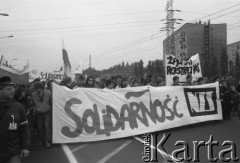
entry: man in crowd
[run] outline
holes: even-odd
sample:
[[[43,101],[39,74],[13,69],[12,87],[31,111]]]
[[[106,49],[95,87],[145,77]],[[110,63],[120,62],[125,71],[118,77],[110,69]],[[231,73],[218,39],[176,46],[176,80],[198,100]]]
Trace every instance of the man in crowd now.
[[[220,84],[221,84],[220,89],[220,96],[222,108],[223,118],[225,120],[232,119],[230,118],[231,108],[231,94],[229,89],[227,85],[227,81],[226,80],[222,80]]]
[[[30,132],[27,119],[25,110],[23,106],[19,103],[13,100],[14,90],[14,84],[11,83],[11,78],[7,76],[3,76],[5,77],[0,77],[0,162],[3,163],[21,163],[21,159],[23,159],[29,156],[30,140]]]
[[[85,79],[83,75],[78,73],[76,73],[75,76],[75,81],[72,83],[71,88],[76,89],[74,88],[81,87],[85,87]]]
[[[240,93],[240,81],[238,81],[238,84],[236,88],[237,92]]]
[[[192,76],[193,75],[189,74],[186,76],[187,82],[182,85],[184,86],[189,86],[193,85],[192,82]]]
[[[157,86],[159,86],[160,87],[165,85],[164,83],[164,79],[163,76],[159,75],[157,77]]]
[[[179,81],[179,77],[178,76],[174,76],[173,79],[173,84],[170,86],[180,86]]]
[[[41,140],[42,141],[38,144],[42,146],[44,142],[47,149],[51,147],[51,122],[52,100],[52,96],[51,92],[45,89],[41,82],[36,82],[34,85],[36,91],[34,92],[32,96],[33,104],[33,109],[36,115],[38,129]]]
[[[116,78],[116,80],[114,88],[120,88],[120,86],[122,82],[122,76],[121,75],[117,75]]]
[[[204,81],[205,80],[201,77],[199,77],[197,81],[198,86],[199,85],[201,85],[205,84]]]
[[[204,77],[203,80],[204,80],[204,84],[208,84],[209,83],[208,78],[209,77]]]

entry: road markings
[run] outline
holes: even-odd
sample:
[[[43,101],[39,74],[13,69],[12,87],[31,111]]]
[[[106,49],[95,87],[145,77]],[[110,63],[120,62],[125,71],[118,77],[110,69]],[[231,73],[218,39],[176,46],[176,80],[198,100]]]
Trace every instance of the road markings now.
[[[61,144],[62,147],[64,152],[65,152],[66,155],[70,163],[81,163],[79,162],[78,162],[69,148],[66,144]]]
[[[87,144],[83,145],[81,145],[78,147],[71,150],[73,153],[87,146]]]
[[[164,162],[162,163],[168,162],[166,158],[169,158],[170,157],[174,163],[184,163],[182,162],[181,162],[177,159],[170,155],[164,151],[163,151],[158,148],[157,149],[157,151],[161,154],[164,159]],[[145,143],[147,143],[145,141],[140,138],[135,136],[134,138],[133,136],[134,139],[144,144]],[[153,149],[156,149],[156,147],[155,147],[151,145],[150,147]],[[164,139],[163,137],[162,139]]]
[[[129,140],[127,141],[119,147],[113,151],[109,154],[99,161],[96,163],[105,163],[107,161],[119,152],[131,143],[134,141],[131,140]]]

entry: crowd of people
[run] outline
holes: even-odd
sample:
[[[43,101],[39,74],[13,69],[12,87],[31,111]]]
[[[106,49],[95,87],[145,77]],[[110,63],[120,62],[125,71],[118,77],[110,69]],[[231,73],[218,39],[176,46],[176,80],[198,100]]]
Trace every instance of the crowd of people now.
[[[0,77],[0,145],[0,162],[6,163],[17,162],[21,162],[21,158],[28,157],[30,144],[30,131],[36,132],[40,139],[39,145],[47,148],[51,148],[51,142],[52,128],[51,124],[52,120],[52,84],[53,82],[60,85],[68,87],[70,89],[75,89],[81,87],[87,88],[112,89],[119,89],[128,87],[149,86],[157,87],[166,86],[164,77],[160,75],[154,76],[143,74],[140,79],[132,77],[125,77],[118,75],[106,78],[95,78],[91,76],[86,77],[80,74],[75,74],[75,79],[73,80],[69,77],[64,78],[60,83],[53,80],[42,81],[38,78],[36,79],[27,86],[18,85],[11,83],[11,80],[8,76]],[[220,82],[220,97],[222,105],[223,119],[226,120],[231,118],[231,114],[240,117],[240,82],[236,85],[227,78],[220,79],[219,77],[215,77],[213,82]],[[202,78],[202,76],[193,82],[191,75],[187,75],[186,80],[187,82],[183,84],[179,83],[179,78],[176,76],[173,77],[173,82],[172,86],[182,86],[200,85],[210,83],[207,77]]]

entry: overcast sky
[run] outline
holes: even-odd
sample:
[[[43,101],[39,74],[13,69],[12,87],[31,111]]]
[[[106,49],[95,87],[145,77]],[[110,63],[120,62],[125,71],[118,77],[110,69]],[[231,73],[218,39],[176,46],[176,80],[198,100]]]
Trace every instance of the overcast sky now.
[[[9,17],[0,16],[0,38],[5,36],[14,35],[14,38],[4,38],[0,39],[0,55],[4,55],[10,60],[17,58],[18,60],[12,61],[12,64],[19,65],[29,59],[31,69],[39,69],[58,70],[62,64],[62,39],[64,39],[65,46],[73,69],[76,68],[78,62],[83,59],[83,67],[87,68],[89,64],[89,55],[92,54],[92,67],[99,69],[105,69],[122,62],[122,61],[131,63],[142,59],[146,65],[148,60],[163,59],[163,53],[162,43],[166,36],[166,32],[159,30],[166,25],[161,20],[166,18],[166,13],[165,8],[167,0],[0,0],[0,13],[8,13]],[[227,23],[228,44],[233,42],[240,41],[240,0],[175,0],[172,8],[182,11],[175,14],[175,18],[180,18],[184,20],[181,24],[199,20],[206,21],[210,19],[212,24]],[[174,26],[179,27],[179,25]]]

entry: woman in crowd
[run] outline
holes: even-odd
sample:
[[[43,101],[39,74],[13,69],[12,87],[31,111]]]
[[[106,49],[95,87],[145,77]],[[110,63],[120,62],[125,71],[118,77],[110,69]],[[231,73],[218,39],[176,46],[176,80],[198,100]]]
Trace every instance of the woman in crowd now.
[[[94,86],[95,80],[93,76],[89,76],[86,81],[85,87],[88,88],[94,88]]]

